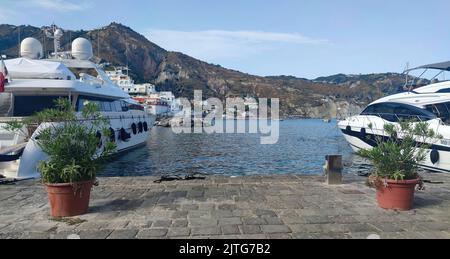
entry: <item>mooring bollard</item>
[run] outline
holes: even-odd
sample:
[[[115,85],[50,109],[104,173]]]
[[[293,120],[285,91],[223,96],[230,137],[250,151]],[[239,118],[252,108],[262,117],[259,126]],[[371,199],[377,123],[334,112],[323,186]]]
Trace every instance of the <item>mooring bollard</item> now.
[[[331,185],[337,185],[342,184],[342,178],[343,176],[342,171],[343,173],[342,155],[329,155],[327,156],[326,157],[326,163],[325,168],[326,184]]]

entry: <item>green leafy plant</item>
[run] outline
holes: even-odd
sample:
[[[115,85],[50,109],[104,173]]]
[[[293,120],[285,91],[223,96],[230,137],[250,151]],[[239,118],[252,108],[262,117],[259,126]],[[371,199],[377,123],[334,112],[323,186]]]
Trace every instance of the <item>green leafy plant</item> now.
[[[426,122],[402,121],[399,125],[387,124],[384,127],[383,137],[379,136],[375,137],[376,146],[371,149],[364,149],[359,151],[359,155],[372,161],[374,165],[374,171],[369,178],[369,186],[378,187],[385,184],[385,180],[410,180],[421,179],[418,173],[419,165],[426,159],[431,142],[443,137],[432,130]],[[370,125],[370,128],[373,132],[373,125]]]
[[[14,121],[7,123],[6,128],[11,131],[18,130],[22,130],[33,125],[40,125],[35,139],[31,139],[48,155],[48,160],[40,162],[38,166],[39,172],[41,173],[43,182],[51,184],[66,183],[73,183],[94,180],[105,161],[105,159],[114,153],[116,148],[115,144],[110,141],[109,121],[99,112],[99,107],[92,103],[85,103],[83,110],[78,114],[68,99],[60,98],[55,103],[55,108],[51,109],[47,109],[37,113],[32,117],[22,121]],[[101,132],[102,138],[97,137],[99,132]]]

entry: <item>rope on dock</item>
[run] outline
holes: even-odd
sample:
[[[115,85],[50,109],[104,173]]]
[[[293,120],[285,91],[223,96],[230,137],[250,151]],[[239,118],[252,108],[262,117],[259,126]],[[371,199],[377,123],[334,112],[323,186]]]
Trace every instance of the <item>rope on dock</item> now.
[[[184,176],[185,177],[177,176],[162,176],[159,180],[155,180],[154,183],[158,183],[174,181],[183,181],[200,180],[204,180],[207,178],[204,176],[198,176],[200,175],[204,175],[206,174],[196,173],[191,173]]]
[[[14,179],[0,178],[0,185],[12,185],[18,182],[18,180]]]
[[[429,184],[445,184],[445,182],[437,182],[429,180],[425,180],[422,182]]]

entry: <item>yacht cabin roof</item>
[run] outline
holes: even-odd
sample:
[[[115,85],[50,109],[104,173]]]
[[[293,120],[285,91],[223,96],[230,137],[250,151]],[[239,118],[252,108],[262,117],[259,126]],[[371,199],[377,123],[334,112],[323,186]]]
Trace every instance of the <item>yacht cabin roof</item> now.
[[[56,59],[50,60],[35,60],[24,58],[19,58],[4,61],[12,79],[6,86],[5,91],[11,93],[25,95],[45,95],[64,92],[68,94],[76,94],[75,93],[98,97],[120,99],[128,99],[131,97],[117,86],[113,84],[102,70],[98,68],[95,64],[89,61]],[[69,67],[80,68],[85,68],[96,69],[100,78],[84,75],[79,79],[70,71]]]
[[[17,59],[6,60],[5,64],[12,78],[23,79],[48,79],[67,80],[71,80],[77,77],[65,66],[61,63],[42,60],[35,60],[24,58],[15,58]]]
[[[448,61],[446,62],[436,63],[422,66],[415,68],[407,70],[404,72],[409,72],[414,70],[423,69],[433,69],[446,71],[450,71],[450,61]]]

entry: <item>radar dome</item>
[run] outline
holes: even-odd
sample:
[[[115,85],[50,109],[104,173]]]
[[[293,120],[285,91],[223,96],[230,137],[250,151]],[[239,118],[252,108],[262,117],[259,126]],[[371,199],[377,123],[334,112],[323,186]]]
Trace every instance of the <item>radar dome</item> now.
[[[42,45],[37,39],[33,38],[25,38],[21,43],[21,50],[20,52],[22,57],[28,58],[31,59],[39,59],[43,57],[43,47]]]
[[[84,38],[78,38],[73,41],[72,46],[72,56],[80,60],[88,60],[92,58],[93,56],[93,49],[92,45],[90,41]]]

